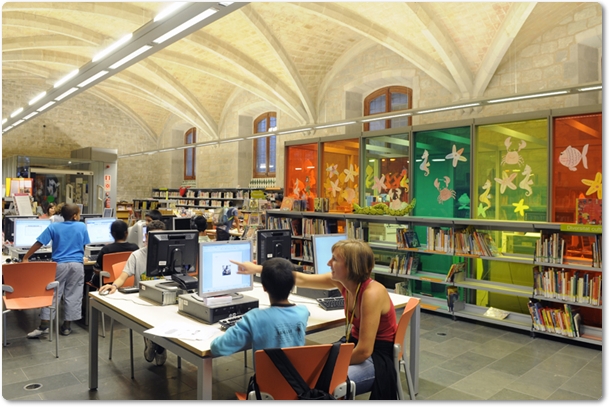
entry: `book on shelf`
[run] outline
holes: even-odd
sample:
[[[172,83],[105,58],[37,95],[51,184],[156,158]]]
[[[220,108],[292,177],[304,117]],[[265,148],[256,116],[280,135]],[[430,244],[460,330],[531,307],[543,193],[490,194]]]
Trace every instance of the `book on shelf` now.
[[[454,312],[455,310],[455,305],[459,299],[459,292],[458,287],[454,286],[448,286],[446,295],[447,301],[448,311],[450,312]]]
[[[294,206],[294,198],[290,197],[284,197],[281,204],[280,209],[281,210],[288,211],[292,211]]]
[[[395,292],[396,294],[405,295],[411,295],[410,289],[409,286],[409,281],[400,281],[402,282],[395,283]]]
[[[577,198],[577,224],[591,224],[602,225],[602,199],[590,198]]]
[[[418,238],[417,232],[413,230],[407,230],[404,235],[406,247],[409,248],[416,248],[420,247],[420,242]]]
[[[453,263],[449,269],[449,270],[445,278],[445,282],[449,282],[454,283],[455,281],[455,274],[460,272],[464,272],[466,269],[466,264],[465,262],[461,262],[459,263]]]

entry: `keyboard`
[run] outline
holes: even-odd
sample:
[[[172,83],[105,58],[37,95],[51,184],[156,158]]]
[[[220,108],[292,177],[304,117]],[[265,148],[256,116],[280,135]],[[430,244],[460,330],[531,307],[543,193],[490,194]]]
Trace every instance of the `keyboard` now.
[[[317,298],[317,301],[320,306],[325,310],[340,310],[344,309],[344,298],[341,296],[337,297]]]
[[[222,330],[226,330],[231,327],[235,325],[236,323],[242,319],[243,315],[236,315],[223,319],[219,320],[219,324],[221,325]]]

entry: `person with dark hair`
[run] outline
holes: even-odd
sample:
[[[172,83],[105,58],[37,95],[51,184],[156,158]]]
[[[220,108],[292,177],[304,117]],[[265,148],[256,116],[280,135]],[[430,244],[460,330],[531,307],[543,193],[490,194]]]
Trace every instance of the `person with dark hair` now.
[[[199,243],[204,242],[209,242],[210,240],[206,233],[207,227],[207,218],[203,216],[197,216],[192,219],[192,223],[198,231],[199,233],[199,237],[198,239]]]
[[[305,345],[305,335],[309,312],[305,306],[290,303],[288,297],[294,285],[295,281],[293,274],[294,267],[290,261],[280,258],[273,258],[268,260],[263,264],[261,274],[261,281],[263,288],[269,296],[270,308],[255,308],[244,314],[241,320],[227,330],[224,335],[214,339],[211,344],[211,351],[214,356],[225,356],[235,353],[247,346],[251,346],[254,353],[259,349],[301,346]]]
[[[54,203],[47,203],[45,207],[44,208],[44,214],[39,216],[40,219],[50,219],[56,212],[56,207]]]
[[[213,216],[214,223],[216,230],[216,240],[221,241],[230,240],[230,229],[234,226],[238,229],[240,229],[239,213],[238,212],[235,201],[230,201],[229,206],[216,209]]]
[[[103,262],[103,257],[105,254],[122,252],[132,252],[138,250],[139,246],[136,244],[127,242],[128,232],[128,224],[122,220],[116,220],[111,224],[110,231],[113,238],[114,238],[114,242],[106,245],[101,248],[93,268],[98,272],[102,270]]]
[[[91,242],[85,224],[80,221],[80,208],[75,204],[66,204],[61,209],[61,215],[64,221],[51,223],[36,239],[35,243],[24,256],[22,262],[27,263],[32,255],[43,246],[49,244],[52,240],[52,260],[57,263],[56,272],[56,279],[59,283],[57,290],[57,298],[64,300],[64,320],[60,329],[61,335],[69,335],[72,331],[70,322],[82,319],[82,305],[84,278],[84,267],[83,263],[85,246]],[[41,322],[38,328],[28,334],[27,338],[37,338],[49,332],[50,308],[46,307],[41,309],[40,316]],[[56,310],[58,304],[53,304]]]
[[[155,209],[148,211],[145,216],[145,219],[147,223],[149,223],[154,220],[159,220],[159,222],[162,218],[162,213],[158,210]]]

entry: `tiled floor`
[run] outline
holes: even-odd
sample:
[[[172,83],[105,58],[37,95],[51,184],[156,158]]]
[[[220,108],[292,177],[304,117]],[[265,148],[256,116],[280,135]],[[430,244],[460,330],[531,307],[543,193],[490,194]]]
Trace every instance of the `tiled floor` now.
[[[580,346],[568,341],[550,339],[541,335],[535,338],[521,331],[511,331],[422,312],[419,392],[417,400],[597,400],[603,396],[602,365],[602,352],[599,348]],[[71,336],[60,338],[60,358],[54,358],[55,344],[45,340],[29,340],[24,337],[38,322],[37,311],[24,311],[8,313],[8,335],[10,346],[3,348],[2,367],[2,394],[6,400],[97,400],[177,399],[191,400],[196,397],[196,368],[183,360],[181,369],[177,369],[177,356],[170,354],[165,365],[159,368],[143,359],[143,339],[134,333],[135,355],[135,380],[130,378],[128,329],[116,325],[112,360],[108,360],[109,335],[100,341],[99,387],[97,391],[88,391],[88,332],[85,326],[75,325]],[[248,367],[244,367],[243,353],[213,360],[213,398],[217,400],[235,400],[235,391],[243,391],[252,373],[251,352],[248,352]],[[342,336],[342,328],[308,335],[309,343],[328,343]],[[34,383],[42,384],[38,390],[25,390],[24,386]],[[369,393],[356,398],[367,400]]]

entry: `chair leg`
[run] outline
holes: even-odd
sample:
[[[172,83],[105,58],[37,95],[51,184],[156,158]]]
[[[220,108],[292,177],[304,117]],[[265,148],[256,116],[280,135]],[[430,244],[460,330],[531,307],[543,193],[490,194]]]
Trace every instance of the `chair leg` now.
[[[113,359],[112,358],[113,339],[113,325],[114,321],[112,318],[111,322],[110,331],[110,337],[109,356],[109,360]],[[102,321],[104,315],[102,313]]]
[[[131,368],[131,378],[134,379],[134,364],[133,345],[133,332],[130,328],[129,332],[130,336],[130,348]]]
[[[400,400],[404,400],[404,392],[402,386],[401,379],[401,375],[400,371],[401,367],[401,362],[396,362],[398,363],[394,363],[395,367],[397,385],[398,395],[398,399]]]
[[[406,361],[402,360],[401,364],[403,365],[405,371],[410,397],[411,400],[415,400],[416,398],[412,377],[410,370]]]
[[[177,365],[178,369],[181,369],[181,358],[179,355],[177,358]]]
[[[7,327],[6,315],[9,311],[10,310],[3,310],[3,346],[6,347],[7,345],[6,330],[7,332],[6,325]]]
[[[102,328],[102,337],[106,338],[105,321],[105,316],[102,312],[101,314]]]

